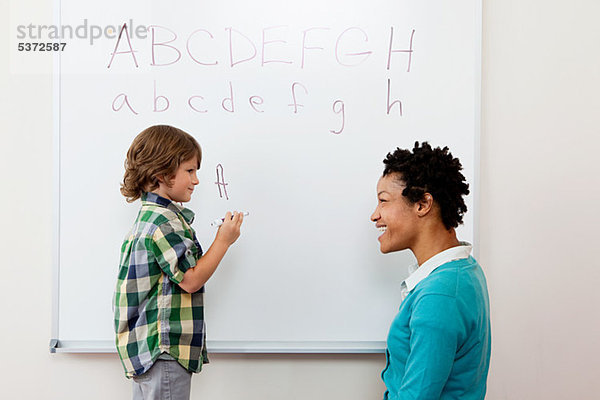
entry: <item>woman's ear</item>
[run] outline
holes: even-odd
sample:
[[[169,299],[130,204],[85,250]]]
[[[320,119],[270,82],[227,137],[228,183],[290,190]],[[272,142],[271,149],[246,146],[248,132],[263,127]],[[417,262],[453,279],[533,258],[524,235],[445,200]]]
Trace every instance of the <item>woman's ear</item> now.
[[[427,215],[432,210],[433,206],[433,196],[429,193],[425,193],[422,198],[423,199],[419,200],[416,204],[417,208],[417,216],[422,217]]]

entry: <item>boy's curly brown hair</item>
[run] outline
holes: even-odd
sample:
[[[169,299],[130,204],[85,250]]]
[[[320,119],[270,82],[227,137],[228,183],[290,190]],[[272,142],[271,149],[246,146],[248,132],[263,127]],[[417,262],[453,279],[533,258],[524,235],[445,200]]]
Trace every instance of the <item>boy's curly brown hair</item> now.
[[[411,203],[415,203],[423,198],[425,193],[430,193],[440,209],[442,221],[447,229],[454,228],[463,223],[463,216],[467,209],[463,196],[469,194],[469,186],[461,172],[462,166],[458,158],[454,158],[447,147],[442,148],[438,147],[433,148],[425,141],[420,146],[417,140],[412,151],[398,148],[392,153],[388,153],[383,162],[385,166],[383,176],[395,173],[406,185],[402,193]]]
[[[132,202],[141,197],[143,193],[159,188],[158,178],[162,177],[167,185],[171,185],[170,180],[176,172],[182,162],[190,160],[195,156],[198,161],[198,169],[200,165],[202,153],[199,144],[192,136],[180,129],[166,125],[155,125],[144,130],[134,139],[127,153],[127,157],[124,164],[125,168],[124,179],[120,189],[121,193],[126,197],[127,202]]]

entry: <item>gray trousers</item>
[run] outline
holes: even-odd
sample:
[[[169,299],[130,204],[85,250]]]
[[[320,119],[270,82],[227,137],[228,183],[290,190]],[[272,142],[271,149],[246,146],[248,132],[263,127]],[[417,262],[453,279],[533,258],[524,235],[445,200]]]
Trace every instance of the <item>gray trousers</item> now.
[[[163,360],[159,359],[155,363],[147,372],[142,375],[133,378],[133,400],[190,400],[191,378],[192,374],[180,365],[177,361],[171,360]]]

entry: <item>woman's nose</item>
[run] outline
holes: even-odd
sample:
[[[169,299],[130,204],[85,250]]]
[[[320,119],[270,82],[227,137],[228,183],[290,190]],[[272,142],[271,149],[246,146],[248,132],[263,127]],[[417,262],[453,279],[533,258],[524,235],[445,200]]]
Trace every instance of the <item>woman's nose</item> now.
[[[379,219],[379,215],[376,209],[372,214],[370,218],[371,221],[375,222]]]

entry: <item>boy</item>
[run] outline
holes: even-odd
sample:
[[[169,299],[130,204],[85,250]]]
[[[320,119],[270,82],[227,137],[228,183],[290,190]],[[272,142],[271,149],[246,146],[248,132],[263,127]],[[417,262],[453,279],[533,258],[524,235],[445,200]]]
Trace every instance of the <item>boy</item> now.
[[[195,217],[192,211],[178,204],[189,201],[198,180],[196,174],[201,162],[201,149],[194,138],[182,130],[169,126],[160,125],[149,127],[137,136],[128,150],[121,192],[129,203],[141,197],[142,205],[134,225],[121,248],[120,266],[114,300],[115,314],[116,346],[127,376],[133,379],[133,399],[190,399],[191,372],[200,372],[203,364],[208,362],[205,341],[206,333],[203,319],[203,299],[204,285],[214,272],[228,249],[239,237],[243,217],[242,213],[227,213],[211,247],[204,254],[190,225]]]
[[[483,271],[475,259],[470,256],[471,245],[457,240],[455,231],[467,209],[462,197],[469,193],[460,162],[450,154],[447,147],[434,149],[426,142],[421,145],[417,141],[412,151],[401,148],[387,155],[383,174],[377,185],[378,204],[371,218],[382,233],[379,239],[381,253],[411,249],[419,265],[401,285],[402,302],[398,313],[392,322],[388,336],[386,356],[388,362],[381,376],[387,388],[383,399],[390,400],[419,399],[446,399],[477,400],[484,399],[490,358],[490,329],[488,292]]]

